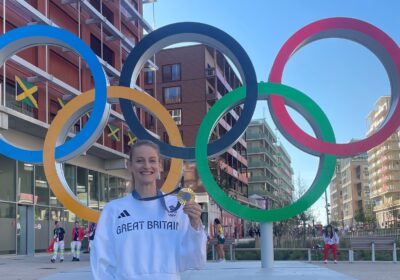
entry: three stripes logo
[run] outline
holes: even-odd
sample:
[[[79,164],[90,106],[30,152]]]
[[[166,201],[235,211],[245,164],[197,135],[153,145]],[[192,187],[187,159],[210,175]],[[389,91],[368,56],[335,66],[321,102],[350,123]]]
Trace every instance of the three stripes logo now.
[[[130,216],[130,215],[127,210],[125,210],[122,212],[121,213],[118,217],[118,219]]]

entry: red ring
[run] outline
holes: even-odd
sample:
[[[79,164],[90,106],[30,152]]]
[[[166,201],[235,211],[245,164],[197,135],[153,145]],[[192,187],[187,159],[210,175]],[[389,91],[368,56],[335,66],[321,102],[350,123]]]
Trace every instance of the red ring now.
[[[354,41],[359,42],[353,33],[358,33],[361,39],[367,35],[368,39],[372,39],[375,45],[371,45],[371,42],[364,42],[365,46],[377,55],[371,48],[377,46],[383,48],[393,62],[395,67],[391,70],[397,71],[394,76],[398,86],[400,83],[400,53],[399,48],[395,42],[383,31],[372,25],[362,21],[350,18],[330,18],[314,22],[301,29],[288,39],[279,52],[272,67],[269,78],[269,82],[281,83],[284,67],[292,55],[303,46],[312,41],[320,39],[318,36],[322,36],[322,38],[334,38],[338,37],[336,31],[343,35],[338,38],[345,38]],[[323,153],[344,157],[358,154],[367,151],[383,142],[394,133],[400,124],[400,107],[399,96],[400,92],[394,95],[392,91],[392,100],[390,110],[394,110],[390,117],[386,116],[385,120],[382,127],[372,135],[362,140],[345,144],[329,143],[315,138],[304,132],[292,119],[286,109],[284,99],[276,95],[270,95],[271,114],[275,115],[276,119],[279,123],[277,125],[279,129],[283,129],[282,133],[289,136],[288,139],[295,141],[294,145],[298,146],[314,154],[319,155]],[[390,71],[385,67],[387,72]]]

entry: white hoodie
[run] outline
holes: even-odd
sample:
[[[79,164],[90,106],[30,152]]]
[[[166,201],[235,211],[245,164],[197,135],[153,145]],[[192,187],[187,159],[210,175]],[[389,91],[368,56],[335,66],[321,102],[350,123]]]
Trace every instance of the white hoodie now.
[[[129,279],[176,280],[180,279],[180,272],[192,268],[202,268],[206,262],[206,246],[207,238],[202,226],[196,230],[191,226],[188,216],[184,214],[181,207],[175,212],[167,212],[160,199],[145,201],[137,200],[130,194],[124,197],[108,203],[103,210],[97,226],[95,238],[90,257],[92,273],[95,280],[116,279],[120,280]],[[177,198],[169,196],[165,198],[167,207],[176,206]]]

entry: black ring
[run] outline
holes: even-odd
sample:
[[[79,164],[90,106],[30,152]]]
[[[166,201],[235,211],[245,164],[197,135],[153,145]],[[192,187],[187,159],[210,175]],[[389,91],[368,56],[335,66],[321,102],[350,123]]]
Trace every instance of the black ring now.
[[[214,156],[223,152],[236,143],[245,131],[252,118],[257,102],[257,77],[252,62],[245,51],[238,42],[225,32],[212,26],[200,23],[185,22],[168,25],[152,32],[145,37],[135,46],[129,55],[123,66],[119,83],[122,86],[130,87],[136,80],[142,68],[148,59],[157,52],[165,47],[175,43],[188,42],[196,42],[203,43],[218,49],[230,58],[237,68],[241,75],[247,91],[243,110],[236,124],[224,135],[219,139],[209,144],[208,149],[208,156]],[[158,144],[162,155],[168,157],[180,158],[186,160],[194,160],[195,156],[195,147],[177,147],[162,142],[149,133],[142,125],[138,119],[133,109],[134,103],[128,100],[120,99],[121,109],[126,122],[133,133],[140,139],[150,140]]]

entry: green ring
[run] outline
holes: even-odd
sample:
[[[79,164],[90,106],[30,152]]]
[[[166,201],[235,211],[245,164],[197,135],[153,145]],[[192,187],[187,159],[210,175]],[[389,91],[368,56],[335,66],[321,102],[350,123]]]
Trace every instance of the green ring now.
[[[235,216],[245,219],[260,222],[268,222],[285,220],[303,212],[314,204],[321,196],[329,184],[334,173],[336,164],[336,157],[331,155],[321,155],[317,175],[308,191],[294,203],[279,209],[274,209],[268,210],[253,208],[243,205],[226,195],[215,181],[208,165],[207,150],[207,146],[212,132],[219,119],[229,110],[242,102],[245,97],[245,87],[240,87],[228,93],[215,103],[207,113],[200,126],[196,141],[195,157],[198,173],[206,190],[221,207]],[[269,94],[275,94],[284,97],[286,100],[300,104],[303,108],[308,116],[313,120],[318,129],[314,129],[324,141],[335,143],[335,138],[334,133],[329,121],[324,113],[317,104],[303,93],[293,88],[281,84],[267,83],[258,83],[258,99],[267,99]]]

